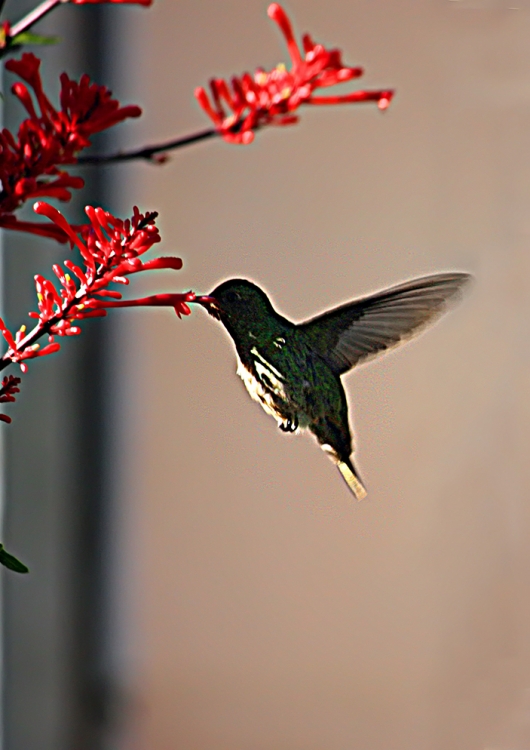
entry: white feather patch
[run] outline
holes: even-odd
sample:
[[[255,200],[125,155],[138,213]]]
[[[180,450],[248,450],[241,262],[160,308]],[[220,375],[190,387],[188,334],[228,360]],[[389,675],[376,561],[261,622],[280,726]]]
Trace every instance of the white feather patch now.
[[[285,424],[285,419],[277,410],[272,394],[265,389],[263,385],[243,363],[238,359],[238,364],[237,373],[241,378],[251,398],[261,404],[262,408],[280,424]],[[270,370],[257,363],[256,369],[259,373],[258,366],[263,368],[261,373],[266,375],[275,391],[281,396],[285,398],[285,393],[283,389],[283,385]]]

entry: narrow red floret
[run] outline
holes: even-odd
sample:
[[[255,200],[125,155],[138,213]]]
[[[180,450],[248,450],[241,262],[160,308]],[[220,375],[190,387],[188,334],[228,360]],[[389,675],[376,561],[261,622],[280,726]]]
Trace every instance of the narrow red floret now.
[[[71,190],[84,187],[84,180],[61,169],[61,165],[76,163],[78,154],[89,145],[91,136],[130,117],[138,117],[142,111],[136,106],[121,107],[107,88],[94,83],[84,74],[78,82],[69,78],[64,72],[61,76],[60,109],[56,109],[44,93],[40,72],[40,60],[31,53],[24,53],[19,60],[9,59],[4,67],[24,80],[13,85],[12,90],[30,116],[21,123],[16,139],[8,129],[0,131],[0,227],[24,231],[65,241],[64,233],[57,228],[47,229],[31,222],[19,222],[13,214],[26,200],[49,196],[66,202],[71,198]]]
[[[187,303],[195,300],[194,292],[162,294],[135,300],[121,300],[121,293],[108,286],[129,283],[128,276],[143,271],[165,269],[179,270],[182,266],[182,259],[174,257],[160,257],[145,262],[140,258],[161,240],[155,222],[156,212],[143,214],[135,207],[131,218],[123,221],[100,208],[89,206],[85,209],[89,223],[80,227],[70,225],[59,210],[40,200],[34,206],[35,212],[50,219],[54,228],[80,252],[81,264],[66,259],[62,266],[57,264],[52,267],[58,281],[53,282],[39,274],[35,275],[38,311],[28,313],[38,323],[28,334],[24,325],[13,335],[0,318],[0,332],[8,347],[0,362],[0,369],[11,363],[17,363],[26,372],[28,359],[45,356],[59,350],[60,346],[55,337],[78,335],[81,331],[78,323],[86,318],[105,316],[108,307],[157,306],[171,306],[179,317],[190,313]],[[49,343],[41,349],[36,340],[47,333]]]
[[[132,300],[110,301],[104,302],[102,301],[96,302],[94,306],[101,308],[116,307],[140,307],[153,306],[158,307],[162,306],[167,307],[172,307],[180,319],[182,315],[190,315],[191,311],[187,303],[196,301],[196,295],[191,291],[186,293],[176,293],[158,294],[143,298]]]
[[[18,387],[21,381],[22,380],[18,377],[11,375],[4,377],[0,389],[0,403],[14,402],[16,399],[15,394],[20,392],[20,388]],[[0,420],[10,424],[12,420],[10,417],[4,414],[0,414]]]
[[[333,96],[315,96],[314,91],[360,77],[363,73],[362,67],[350,67],[343,64],[340,49],[329,50],[313,41],[309,35],[303,35],[303,51],[298,47],[288,15],[278,3],[272,3],[268,9],[268,16],[276,22],[285,38],[291,62],[290,71],[282,63],[269,73],[258,68],[253,77],[248,73],[231,79],[230,85],[223,79],[210,79],[210,96],[202,86],[195,90],[195,95],[200,105],[212,120],[217,130],[227,142],[239,144],[246,144],[251,142],[257,129],[266,125],[289,125],[298,122],[298,116],[294,112],[303,104],[315,105],[353,103],[374,101],[382,111],[388,107],[393,95],[393,90],[356,91],[349,94]]]

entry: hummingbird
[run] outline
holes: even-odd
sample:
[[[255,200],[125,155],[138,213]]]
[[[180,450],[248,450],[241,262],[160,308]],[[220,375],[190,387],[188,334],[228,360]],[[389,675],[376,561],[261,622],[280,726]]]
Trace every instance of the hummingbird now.
[[[260,403],[264,410],[275,419],[283,432],[294,433],[301,429],[308,429],[339,470],[347,485],[359,501],[368,494],[352,459],[353,445],[348,416],[348,405],[341,377],[354,367],[408,340],[441,315],[451,301],[455,301],[471,277],[467,273],[449,272],[417,278],[368,296],[351,301],[299,324],[292,322],[278,313],[273,307],[267,293],[251,281],[237,278],[224,281],[208,295],[195,298],[209,313],[223,324],[235,344],[238,360],[237,374],[241,377],[251,397]]]

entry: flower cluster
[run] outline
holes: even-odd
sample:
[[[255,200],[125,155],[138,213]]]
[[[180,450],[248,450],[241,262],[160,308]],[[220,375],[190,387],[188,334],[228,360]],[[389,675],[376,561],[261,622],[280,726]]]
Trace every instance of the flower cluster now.
[[[28,334],[24,325],[13,335],[0,318],[0,331],[9,348],[0,360],[0,370],[12,363],[18,363],[24,373],[27,369],[26,360],[50,354],[61,348],[55,337],[80,334],[79,322],[85,318],[106,316],[106,307],[125,306],[165,305],[173,307],[178,315],[187,315],[190,311],[186,303],[196,299],[193,293],[157,295],[141,300],[122,301],[120,292],[108,288],[110,284],[129,284],[127,276],[142,271],[157,269],[170,269],[179,270],[182,266],[182,259],[173,257],[161,257],[145,262],[139,258],[161,239],[155,223],[156,213],[141,214],[135,206],[132,218],[122,221],[100,208],[86,207],[89,224],[80,229],[72,227],[57,209],[44,202],[37,202],[33,208],[37,213],[49,217],[79,251],[84,268],[69,260],[64,261],[65,270],[59,265],[54,265],[53,270],[59,281],[59,287],[41,275],[35,276],[39,312],[28,313],[38,323]],[[41,349],[37,340],[47,333],[50,342]]]
[[[89,146],[91,136],[130,117],[139,117],[141,109],[134,105],[122,107],[106,87],[91,83],[88,75],[83,75],[78,83],[63,73],[61,77],[60,110],[55,109],[43,90],[40,72],[40,60],[31,53],[24,53],[20,60],[8,60],[6,68],[20,77],[26,83],[16,82],[11,89],[22,103],[29,115],[20,126],[17,139],[7,128],[0,133],[0,226],[52,237],[64,242],[68,239],[62,227],[19,221],[12,213],[28,199],[46,196],[65,201],[71,198],[71,189],[82,188],[85,181],[60,169],[59,165],[76,163],[78,153]],[[33,90],[34,99],[30,93],[28,86]]]
[[[231,79],[231,86],[223,79],[211,79],[210,84],[211,99],[203,87],[196,88],[195,95],[199,103],[212,120],[217,130],[227,142],[248,145],[253,139],[255,130],[267,124],[288,125],[298,122],[298,117],[294,113],[301,104],[321,105],[375,101],[381,110],[388,108],[393,94],[392,90],[358,91],[336,96],[315,96],[313,91],[357,78],[363,74],[362,67],[348,67],[343,64],[340,49],[327,50],[323,45],[315,43],[308,34],[303,36],[303,55],[297,44],[290,21],[280,5],[273,3],[268,8],[268,16],[277,23],[285,38],[292,65],[289,71],[281,64],[269,73],[259,68],[253,77],[247,73]]]
[[[4,376],[0,390],[0,403],[14,402],[16,399],[14,394],[20,392],[19,385],[22,379],[12,375]],[[9,423],[12,421],[10,417],[0,413],[0,420]]]

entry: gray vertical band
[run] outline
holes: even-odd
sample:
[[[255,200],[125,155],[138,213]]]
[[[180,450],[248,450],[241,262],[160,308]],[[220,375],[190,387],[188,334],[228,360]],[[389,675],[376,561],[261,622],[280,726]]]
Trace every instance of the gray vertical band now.
[[[32,362],[12,411],[13,423],[9,426],[0,425],[0,462],[6,466],[0,499],[6,499],[2,542],[31,567],[28,577],[3,572],[2,607],[6,689],[2,697],[4,740],[1,750],[101,750],[105,747],[110,704],[100,648],[106,623],[103,607],[106,499],[102,467],[104,422],[102,411],[105,321],[87,321],[81,336],[63,340],[60,354]],[[64,6],[54,11],[35,31],[59,35],[61,43],[55,47],[32,50],[43,59],[42,74],[51,98],[57,98],[58,76],[64,70],[77,80],[84,71],[99,83],[104,83],[101,59],[102,9],[97,6]],[[2,306],[11,330],[27,320],[27,312],[35,307],[33,275],[37,272],[49,277],[52,264],[68,257],[68,248],[40,238],[13,232],[4,234],[2,277]],[[83,221],[82,207],[88,203],[100,203],[98,173],[85,169],[86,188],[63,209],[71,221]],[[4,16],[15,21],[36,4],[31,0],[7,0]],[[24,112],[11,95],[6,96],[6,125],[15,130]]]

